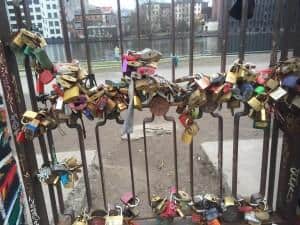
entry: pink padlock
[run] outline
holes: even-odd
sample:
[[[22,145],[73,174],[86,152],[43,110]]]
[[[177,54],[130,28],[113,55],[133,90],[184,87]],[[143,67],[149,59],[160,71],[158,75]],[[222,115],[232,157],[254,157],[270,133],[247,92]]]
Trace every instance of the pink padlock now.
[[[120,200],[126,205],[134,198],[133,195],[133,193],[131,192],[127,192],[122,195]]]
[[[176,216],[177,214],[176,210],[176,206],[174,202],[172,201],[167,200],[165,204],[166,204],[166,206],[165,210],[159,215],[163,218],[171,218]]]
[[[141,67],[137,68],[137,73],[141,75],[151,75],[155,74],[155,69],[151,67]]]

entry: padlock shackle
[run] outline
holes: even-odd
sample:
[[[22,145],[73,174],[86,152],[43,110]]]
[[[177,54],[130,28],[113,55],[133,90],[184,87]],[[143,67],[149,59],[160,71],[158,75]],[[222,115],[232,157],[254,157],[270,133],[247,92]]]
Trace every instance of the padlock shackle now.
[[[127,203],[128,207],[131,208],[137,207],[140,203],[141,200],[137,197],[135,197],[135,203],[133,204]]]

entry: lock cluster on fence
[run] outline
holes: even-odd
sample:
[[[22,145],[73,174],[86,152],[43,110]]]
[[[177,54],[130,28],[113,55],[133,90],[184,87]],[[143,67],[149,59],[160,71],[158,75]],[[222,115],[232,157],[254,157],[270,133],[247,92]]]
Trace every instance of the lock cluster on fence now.
[[[264,129],[269,126],[271,112],[281,116],[277,106],[283,102],[292,113],[299,112],[300,60],[295,58],[279,63],[272,68],[256,72],[254,65],[248,63],[242,64],[235,62],[225,74],[217,73],[210,75],[201,73],[191,76],[187,76],[176,79],[173,83],[156,73],[157,65],[162,55],[158,51],[147,49],[140,51],[130,51],[122,57],[122,71],[124,76],[120,82],[107,81],[95,87],[87,87],[86,80],[88,75],[85,70],[80,67],[78,61],[71,63],[60,63],[54,66],[49,59],[44,49],[46,43],[44,39],[37,34],[22,29],[13,39],[13,46],[23,50],[24,54],[29,55],[33,58],[33,66],[37,75],[37,87],[38,99],[46,104],[40,112],[25,112],[22,120],[23,128],[18,135],[18,141],[21,142],[43,134],[48,129],[53,129],[61,122],[75,121],[83,115],[89,120],[100,119],[119,119],[122,111],[127,110],[128,114],[125,120],[124,133],[131,133],[133,124],[133,109],[142,110],[143,105],[149,105],[152,113],[156,116],[166,115],[171,104],[176,106],[179,119],[185,130],[182,136],[182,141],[187,144],[191,143],[193,138],[199,132],[199,127],[195,120],[201,119],[203,112],[210,113],[221,107],[224,102],[232,110],[240,107],[240,102],[244,103],[246,107],[250,107],[249,117],[253,119],[253,128]],[[45,94],[43,86],[51,82],[56,77],[56,82],[52,84],[53,92]]]
[[[266,201],[262,195],[258,194],[253,194],[247,199],[241,197],[237,199],[230,196],[225,197],[222,199],[213,194],[199,194],[192,197],[184,191],[177,191],[174,187],[169,190],[169,194],[164,197],[154,195],[151,200],[151,208],[159,225],[171,225],[176,217],[185,218],[190,215],[193,224],[204,225],[219,225],[223,222],[234,223],[239,223],[245,221],[249,224],[253,225],[268,224],[271,222],[271,217],[272,211],[268,209]],[[108,210],[100,209],[95,210],[89,214],[84,209],[82,212],[76,219],[73,225],[82,225],[86,224],[95,225],[123,225],[121,224],[132,225],[137,224],[136,219],[139,214],[140,198],[134,197],[132,193],[128,192],[123,195],[120,199],[123,205],[117,204],[112,208],[108,206]]]

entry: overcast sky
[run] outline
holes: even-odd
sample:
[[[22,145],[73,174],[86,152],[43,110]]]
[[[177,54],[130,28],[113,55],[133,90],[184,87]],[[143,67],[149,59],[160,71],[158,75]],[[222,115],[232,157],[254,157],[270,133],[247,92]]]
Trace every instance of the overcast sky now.
[[[90,4],[92,4],[98,6],[113,6],[114,10],[115,8],[116,10],[117,6],[116,0],[109,0],[111,1],[103,0],[89,0]],[[121,8],[133,9],[135,8],[135,4],[136,0],[120,0],[121,4]],[[159,0],[162,2],[171,2],[171,0]],[[212,0],[205,0],[211,3]],[[144,1],[139,1],[142,2]]]

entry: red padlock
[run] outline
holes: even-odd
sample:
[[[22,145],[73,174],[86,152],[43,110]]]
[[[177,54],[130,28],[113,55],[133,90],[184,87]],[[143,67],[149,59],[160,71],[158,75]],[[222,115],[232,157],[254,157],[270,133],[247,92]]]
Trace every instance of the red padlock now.
[[[39,75],[39,79],[42,84],[47,84],[51,82],[54,78],[53,73],[52,75],[51,71],[47,70],[43,70]]]
[[[188,114],[184,113],[180,115],[179,118],[180,123],[186,128],[193,124],[193,120]]]
[[[165,210],[159,215],[163,218],[171,218],[176,216],[177,214],[176,210],[176,206],[174,202],[172,201],[167,200],[166,202],[166,206]]]
[[[204,221],[203,217],[201,217],[203,216],[197,213],[192,213],[192,219],[191,217],[192,222],[198,224]]]
[[[263,69],[265,70],[260,70],[258,73],[258,75],[256,79],[256,81],[258,84],[262,84],[261,85],[266,83],[266,82],[269,78],[273,71],[272,69]]]
[[[232,88],[232,84],[227,82],[226,84],[225,82],[223,89],[223,93],[225,94],[229,93]]]
[[[143,75],[151,75],[155,74],[155,69],[151,67],[141,67],[137,68],[137,73]]]
[[[56,94],[62,97],[64,96],[64,94],[63,90],[58,86],[60,85],[54,84],[53,83],[52,87]]]
[[[40,81],[39,77],[36,82],[36,91],[38,94],[39,95],[44,94],[44,84]]]
[[[17,143],[24,143],[26,139],[25,134],[26,133],[22,130],[23,131],[19,131],[16,138]]]

